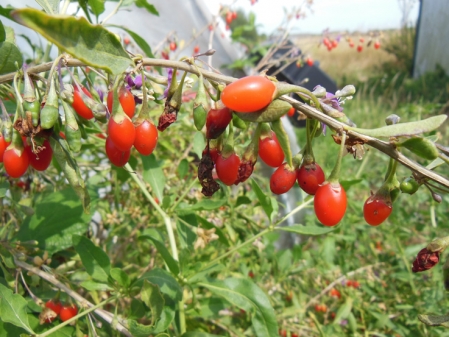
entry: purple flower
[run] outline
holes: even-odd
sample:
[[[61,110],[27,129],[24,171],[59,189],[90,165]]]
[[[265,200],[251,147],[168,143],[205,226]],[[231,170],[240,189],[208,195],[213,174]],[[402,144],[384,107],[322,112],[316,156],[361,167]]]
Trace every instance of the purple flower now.
[[[163,98],[167,98],[169,88],[171,84],[173,75],[173,69],[171,68],[169,69],[168,70],[168,83],[166,89],[165,88]]]
[[[326,97],[321,100],[322,102],[332,106],[335,109],[341,112],[343,111],[343,108],[341,107],[339,99],[333,94],[328,92],[326,92]]]
[[[95,89],[97,92],[100,98],[100,101],[103,102],[104,94],[104,93],[101,89],[100,87],[95,87]]]

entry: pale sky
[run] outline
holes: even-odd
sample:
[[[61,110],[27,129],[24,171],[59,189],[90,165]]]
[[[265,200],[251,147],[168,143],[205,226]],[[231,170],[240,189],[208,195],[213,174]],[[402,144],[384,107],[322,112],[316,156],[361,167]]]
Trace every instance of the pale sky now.
[[[305,19],[295,20],[292,26],[292,33],[320,33],[327,28],[333,31],[341,31],[348,30],[349,32],[360,31],[364,32],[366,31],[380,29],[399,28],[402,16],[398,0],[314,0],[311,6],[312,12],[306,8],[307,17]],[[243,8],[246,12],[253,11],[256,15],[256,23],[262,25],[258,28],[263,32],[267,33],[271,32],[278,27],[284,16],[284,9],[290,12],[293,7],[297,7],[305,1],[299,0],[259,0],[255,5],[251,5],[249,0],[206,0],[204,1],[214,14],[217,11],[220,3],[224,5],[234,3],[233,8]],[[419,1],[415,0],[412,10],[409,17],[409,22],[415,25],[418,17],[419,5]],[[405,0],[409,2],[413,2],[413,0]]]

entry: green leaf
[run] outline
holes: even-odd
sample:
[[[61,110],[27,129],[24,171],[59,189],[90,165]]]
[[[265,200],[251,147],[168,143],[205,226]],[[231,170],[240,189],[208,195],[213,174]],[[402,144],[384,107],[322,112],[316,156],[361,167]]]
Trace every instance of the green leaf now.
[[[30,333],[34,334],[34,332],[30,326],[27,315],[26,309],[27,305],[27,301],[21,296],[17,294],[13,294],[13,292],[2,284],[0,284],[0,318],[3,322],[10,323],[14,325],[24,329]]]
[[[146,55],[147,56],[154,59],[154,55],[150,46],[141,36],[125,27],[116,25],[111,25],[111,26],[119,28],[127,32]]]
[[[164,307],[160,320],[157,323],[155,327],[142,325],[133,320],[128,320],[128,325],[132,336],[137,337],[147,337],[152,334],[160,333],[168,329],[169,326],[173,320],[175,314],[173,310],[169,307]]]
[[[194,136],[193,139],[193,151],[200,159],[202,156],[202,152],[206,145],[206,144],[203,133],[202,132],[196,131]]]
[[[259,186],[257,182],[253,179],[251,179],[251,185],[254,192],[255,192],[260,204],[265,212],[268,218],[271,219],[271,216],[274,210],[269,196],[266,195]]]
[[[225,268],[224,265],[220,264],[215,264],[211,266],[194,274],[195,275],[190,276],[188,280],[190,284],[198,282],[204,281],[209,274],[223,270]]]
[[[351,297],[347,297],[345,303],[339,307],[334,319],[333,324],[340,324],[340,323],[342,319],[346,319],[351,312],[353,304],[353,300]]]
[[[180,242],[181,248],[186,249],[192,250],[193,248],[194,243],[197,239],[197,235],[191,230],[189,226],[186,225],[184,221],[181,221],[178,219],[176,227],[177,229],[178,237]]]
[[[406,148],[415,154],[425,159],[432,160],[438,158],[439,152],[436,146],[433,142],[426,138],[412,137],[396,145]]]
[[[142,289],[141,294],[141,298],[144,303],[150,308],[152,316],[151,321],[151,325],[154,326],[156,322],[160,320],[163,310],[165,302],[163,297],[159,290],[159,287],[145,280]]]
[[[195,203],[187,206],[185,206],[185,204],[177,207],[176,210],[180,212],[179,214],[191,213],[192,211],[196,211],[213,210],[217,209],[224,205],[227,201],[227,199],[223,198],[221,199],[203,199],[198,202]]]
[[[12,43],[7,41],[3,41],[5,42],[0,43],[0,75],[17,71],[16,64],[17,61],[18,66],[21,67],[23,60],[22,55],[17,47]]]
[[[135,5],[140,8],[144,8],[147,9],[148,12],[157,16],[159,16],[159,13],[154,6],[155,5],[150,4],[145,0],[136,0]]]
[[[143,274],[142,277],[135,281],[133,285],[134,286],[142,287],[144,280],[148,280],[150,283],[155,284],[159,287],[160,291],[166,296],[166,302],[168,298],[169,299],[177,302],[182,299],[182,289],[176,280],[171,274],[164,270],[159,268],[156,268],[152,270]]]
[[[251,319],[256,336],[261,337],[270,337],[278,335],[278,326],[276,316],[268,297],[258,286],[251,281],[246,279],[229,278],[223,281],[217,281],[210,283],[199,283],[199,285],[208,289],[213,293],[224,298],[234,305],[248,312],[252,312]]]
[[[42,251],[46,251],[51,255],[56,252],[72,246],[72,236],[75,234],[82,234],[86,232],[89,224],[90,216],[84,213],[80,200],[72,189],[68,188],[67,189],[47,195],[37,202],[34,207],[35,211],[34,215],[27,217],[21,225],[18,233],[16,234],[15,239],[22,241],[35,240],[39,242],[38,246]]]
[[[5,196],[6,194],[9,189],[10,185],[7,181],[5,181],[0,184],[0,198],[6,197]]]
[[[174,259],[168,250],[163,243],[149,235],[143,235],[138,238],[141,239],[147,239],[151,240],[156,247],[158,251],[161,255],[170,270],[175,276],[179,274],[179,266],[178,262]]]
[[[315,236],[320,235],[326,234],[336,229],[332,227],[305,226],[301,225],[292,225],[294,226],[289,226],[277,227],[274,229],[288,232],[292,232],[298,234]]]
[[[56,17],[50,16],[38,10],[29,8],[24,8],[12,12],[11,15],[15,21],[32,29],[44,36],[46,39],[55,44],[62,50],[70,54],[85,63],[91,66],[100,68],[115,75],[123,73],[128,67],[133,65],[132,61],[115,35],[108,31],[102,25],[92,25],[83,17],[77,18],[70,16],[60,16]]]
[[[423,323],[430,326],[440,326],[449,327],[449,315],[443,315],[439,316],[435,315],[426,315],[418,314],[418,319]]]
[[[78,166],[76,162],[70,155],[67,142],[63,138],[59,142],[52,138],[50,143],[53,150],[53,156],[56,161],[59,165],[63,171],[65,176],[76,193],[81,200],[85,213],[89,213],[90,198],[85,185],[84,181],[82,177]]]
[[[153,191],[156,195],[159,200],[163,200],[163,192],[165,185],[165,175],[160,164],[156,160],[154,153],[149,156],[145,156],[141,155],[144,170],[143,174],[143,178],[145,182],[149,183]]]
[[[11,20],[12,20],[11,16],[11,12],[16,9],[8,4],[8,7],[4,7],[0,5],[0,15],[1,15]]]
[[[188,161],[186,159],[182,159],[178,167],[178,172],[179,178],[183,179],[186,175],[188,173],[189,165]]]
[[[0,42],[4,42],[6,39],[6,32],[2,22],[1,21],[0,19]]]
[[[13,269],[16,268],[14,261],[14,258],[10,251],[6,249],[3,245],[0,245],[0,256],[2,260],[6,267]]]
[[[182,333],[181,337],[223,337],[223,336],[212,334],[207,333],[203,332],[187,332],[183,334]]]
[[[122,270],[119,268],[112,268],[110,271],[110,276],[121,286],[125,288],[129,288],[130,284],[131,284],[130,279],[127,273],[126,273]]]
[[[383,137],[389,137],[410,136],[432,131],[436,129],[441,126],[448,116],[444,115],[439,115],[437,116],[431,117],[423,120],[405,123],[400,123],[379,128],[373,129],[364,129],[348,127],[349,130],[352,130],[365,135],[378,138]]]
[[[83,264],[86,269],[87,273],[92,276],[93,279],[103,282],[107,283],[110,270],[110,263],[108,255],[100,248],[94,245],[91,240],[85,237],[78,235],[74,235],[72,241],[73,239],[73,245],[76,251],[79,255]]]
[[[105,4],[104,6],[105,0],[88,0],[89,5],[91,9],[95,16],[97,16],[97,17],[105,11]]]
[[[58,14],[59,12],[59,5],[60,1],[58,0],[36,0],[37,3],[49,14]]]
[[[346,192],[350,189],[349,188],[363,181],[363,179],[355,179],[351,180],[341,180],[340,183],[342,187],[343,187]]]
[[[80,283],[81,286],[89,291],[110,291],[114,289],[109,286],[109,285],[104,283],[100,283],[93,281],[88,280]]]

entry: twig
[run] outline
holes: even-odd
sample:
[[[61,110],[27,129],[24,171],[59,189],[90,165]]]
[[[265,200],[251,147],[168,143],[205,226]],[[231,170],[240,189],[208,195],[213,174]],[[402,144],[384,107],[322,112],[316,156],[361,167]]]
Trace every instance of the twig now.
[[[35,267],[17,259],[15,259],[15,264],[19,267],[32,272],[53,285],[67,293],[71,297],[81,304],[90,307],[94,307],[95,305],[87,300],[76,292],[74,291],[58,280],[54,276],[43,271],[36,267]],[[112,325],[114,318],[113,314],[105,310],[99,308],[94,310],[95,313],[108,323]],[[124,325],[119,322],[115,323],[115,328],[120,332],[126,336],[131,337],[133,336],[131,334]]]

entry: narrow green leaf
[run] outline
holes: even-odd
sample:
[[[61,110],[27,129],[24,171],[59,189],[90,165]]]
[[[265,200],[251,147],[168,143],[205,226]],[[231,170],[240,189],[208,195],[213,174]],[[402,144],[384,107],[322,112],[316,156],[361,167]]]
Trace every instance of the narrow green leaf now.
[[[340,306],[338,310],[334,319],[333,324],[340,324],[340,323],[342,319],[346,319],[350,313],[352,309],[353,303],[353,299],[350,297],[346,297],[346,300],[344,304]]]
[[[51,146],[53,150],[53,154],[54,158],[57,162],[63,171],[65,176],[78,196],[81,200],[85,212],[89,214],[90,197],[87,191],[84,181],[82,177],[78,166],[75,160],[71,156],[69,151],[67,142],[63,139],[60,140],[60,143],[52,138],[51,141]]]
[[[160,268],[156,268],[152,270],[143,274],[142,277],[137,280],[133,283],[133,286],[142,287],[145,280],[147,280],[153,284],[156,284],[159,288],[161,292],[165,295],[165,300],[171,300],[177,302],[182,299],[182,289],[174,277],[168,272]]]
[[[348,129],[361,133],[365,135],[378,138],[383,137],[389,137],[410,136],[432,131],[440,127],[447,118],[447,115],[438,115],[423,120],[405,123],[400,123],[379,128],[373,129],[365,129],[348,127]]]
[[[159,16],[159,13],[154,6],[154,5],[148,3],[147,0],[136,0],[135,5],[140,8],[144,8],[147,9],[148,12],[157,16]]]
[[[24,329],[30,333],[35,334],[30,326],[27,315],[26,309],[27,305],[27,301],[21,296],[17,294],[13,294],[13,292],[2,284],[0,284],[0,317],[1,321],[12,324],[19,327]]]
[[[406,148],[415,154],[425,159],[429,160],[433,160],[439,157],[439,152],[436,146],[433,142],[426,138],[412,137],[396,145]]]
[[[320,235],[326,234],[336,229],[332,227],[305,226],[299,225],[292,225],[294,226],[289,226],[277,227],[274,229],[288,232],[292,232],[298,234],[315,236]]]
[[[193,151],[200,159],[202,156],[202,152],[206,145],[206,144],[203,133],[198,131],[196,131],[194,136],[193,139]]]
[[[208,289],[213,293],[224,298],[234,305],[248,312],[252,312],[251,319],[254,331],[257,337],[270,337],[278,335],[278,326],[276,316],[268,297],[258,286],[251,281],[246,279],[229,278],[223,281],[217,281],[209,283],[199,283],[199,285]]]
[[[443,315],[439,316],[435,315],[426,315],[418,314],[418,319],[425,324],[431,326],[440,326],[449,327],[449,315]]]
[[[350,189],[349,188],[363,181],[363,179],[355,179],[351,180],[341,180],[340,183],[342,187],[343,187],[346,192]]]
[[[205,281],[207,276],[211,274],[211,273],[218,272],[224,269],[224,265],[220,264],[215,264],[211,266],[191,276],[190,276],[188,280],[190,284],[198,282]]]
[[[1,20],[0,21],[0,42],[4,42],[6,39],[6,33],[5,29]]]
[[[180,242],[181,248],[185,249],[189,249],[191,252],[193,249],[193,245],[197,238],[197,235],[192,230],[189,226],[186,225],[184,221],[181,221],[178,219],[176,227],[177,229],[178,237]]]
[[[60,1],[58,0],[36,0],[36,1],[47,13],[52,15],[54,14],[58,14],[59,12],[59,5]]]
[[[179,206],[175,209],[180,212],[180,214],[190,213],[193,211],[214,210],[219,208],[224,205],[227,201],[227,199],[223,198],[221,199],[203,199],[191,205],[189,204],[188,206],[182,205],[177,205]]]
[[[16,62],[20,68],[23,61],[22,55],[17,47],[12,43],[7,41],[3,41],[5,42],[0,43],[0,75],[16,71]]]
[[[128,274],[119,268],[113,268],[110,270],[110,274],[113,279],[121,286],[125,288],[129,288],[131,282],[130,281]]]
[[[80,285],[84,288],[89,291],[110,291],[114,289],[109,286],[109,285],[104,283],[100,283],[93,281],[88,280],[80,283]]]
[[[0,255],[1,259],[5,265],[7,267],[12,269],[16,268],[14,261],[14,258],[10,251],[6,249],[3,245],[0,245]]]
[[[207,333],[203,332],[187,332],[183,334],[182,333],[181,337],[223,337],[223,336],[212,334]]]
[[[136,43],[148,57],[153,58],[154,58],[154,55],[150,46],[141,36],[125,27],[121,26],[114,25],[110,25],[121,29],[122,29],[128,33]]]
[[[74,235],[72,239],[74,248],[79,255],[83,264],[86,269],[87,273],[92,276],[93,279],[103,282],[107,283],[110,270],[110,263],[108,255],[100,248],[94,245],[91,240],[83,236],[78,235]]]
[[[254,192],[255,192],[260,204],[265,212],[268,218],[271,219],[271,215],[273,212],[273,207],[269,196],[266,195],[259,186],[257,182],[253,179],[251,179],[251,185]]]
[[[89,5],[91,9],[95,16],[97,16],[97,17],[105,11],[105,0],[88,0]]]
[[[178,167],[178,172],[179,178],[183,179],[186,175],[188,172],[189,167],[189,163],[186,159],[182,159]]]
[[[163,192],[165,185],[165,176],[162,169],[160,163],[158,163],[154,154],[149,155],[151,156],[141,156],[144,170],[143,174],[143,178],[145,182],[149,183],[153,191],[156,195],[159,200],[163,200]]]
[[[7,181],[0,183],[0,198],[6,197],[5,196],[6,194],[9,189],[10,185]]]
[[[84,213],[82,205],[78,197],[72,189],[68,188],[63,190],[46,195],[34,205],[35,213],[31,216],[26,217],[15,237],[16,240],[24,241],[35,240],[39,242],[38,246],[42,251],[46,251],[51,255],[56,252],[63,250],[72,246],[72,236],[76,234],[82,234],[86,232],[89,224],[90,216]]]
[[[165,306],[160,319],[157,323],[155,327],[149,326],[144,325],[140,324],[133,320],[128,320],[128,324],[130,332],[131,332],[132,336],[137,337],[147,337],[152,334],[160,333],[166,330],[172,322],[175,314],[172,308]]]
[[[4,7],[0,5],[0,15],[1,15],[11,20],[12,20],[11,16],[11,12],[16,9],[8,4],[8,7]]]
[[[151,326],[155,326],[160,319],[163,312],[165,302],[163,297],[159,290],[158,286],[151,283],[147,280],[145,280],[142,288],[141,295],[142,301],[150,308],[152,316],[151,319]]]
[[[175,276],[179,274],[179,266],[178,262],[174,259],[168,250],[163,243],[149,235],[143,235],[138,238],[141,239],[147,239],[151,240],[156,247],[158,251],[161,255],[170,270]]]
[[[133,66],[132,61],[115,35],[108,31],[102,25],[91,25],[84,17],[78,18],[70,16],[50,16],[38,10],[29,8],[16,10],[10,14],[15,21],[32,29],[44,36],[46,39],[55,44],[62,50],[70,54],[76,58],[89,65],[103,69],[108,72],[114,74],[120,74],[124,72],[128,66]]]

